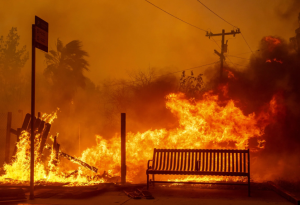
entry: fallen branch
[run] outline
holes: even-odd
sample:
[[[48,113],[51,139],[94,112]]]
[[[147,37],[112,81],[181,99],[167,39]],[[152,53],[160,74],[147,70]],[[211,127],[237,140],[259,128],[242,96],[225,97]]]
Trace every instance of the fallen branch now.
[[[78,164],[96,173],[97,173],[98,169],[97,168],[90,165],[80,160],[79,159],[67,154],[63,152],[59,151],[59,156],[61,156],[69,160],[74,163]],[[45,147],[46,149],[51,150],[51,146],[48,145],[48,143]]]

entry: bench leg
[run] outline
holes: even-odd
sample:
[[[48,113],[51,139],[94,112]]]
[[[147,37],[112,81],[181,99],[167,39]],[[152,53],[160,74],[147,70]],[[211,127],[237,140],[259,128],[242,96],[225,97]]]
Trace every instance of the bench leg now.
[[[155,187],[155,182],[154,184],[155,178],[153,173],[152,177],[153,187]]]
[[[250,174],[248,177],[248,195],[250,198]]]
[[[147,191],[149,188],[149,174],[147,174]]]

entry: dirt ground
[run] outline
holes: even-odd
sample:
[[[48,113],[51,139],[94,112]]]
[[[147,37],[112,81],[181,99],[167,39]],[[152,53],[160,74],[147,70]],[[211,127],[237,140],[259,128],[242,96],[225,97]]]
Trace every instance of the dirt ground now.
[[[206,189],[189,186],[186,187],[156,187],[149,190],[151,192],[155,199],[131,199],[121,190],[106,190],[93,197],[82,199],[75,199],[39,198],[22,202],[6,203],[4,204],[17,205],[37,204],[42,205],[46,204],[59,205],[90,205],[94,204],[113,205],[133,205],[137,204],[141,205],[146,204],[169,205],[215,205],[219,204],[226,205],[248,205],[252,204],[257,205],[291,205],[293,204],[280,196],[273,191],[266,189],[251,189],[251,197],[248,197],[248,193],[247,189],[234,188],[230,189]]]

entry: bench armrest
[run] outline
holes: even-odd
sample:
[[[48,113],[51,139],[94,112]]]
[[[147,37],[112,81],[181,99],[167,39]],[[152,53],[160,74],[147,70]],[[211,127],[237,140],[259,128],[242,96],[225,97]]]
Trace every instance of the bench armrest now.
[[[150,161],[154,162],[152,161],[154,160],[148,160],[148,164],[147,169],[152,169],[151,165],[150,167],[149,164],[150,166]]]

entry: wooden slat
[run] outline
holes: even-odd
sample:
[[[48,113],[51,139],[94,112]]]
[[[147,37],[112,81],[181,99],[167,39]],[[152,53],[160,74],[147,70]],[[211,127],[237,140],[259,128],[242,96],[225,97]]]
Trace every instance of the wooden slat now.
[[[238,172],[238,161],[239,163],[238,157],[238,153],[235,153],[236,157],[236,172]]]
[[[161,169],[162,165],[161,167],[162,163],[162,152],[158,152],[159,154],[159,166],[158,170],[162,170]]]
[[[223,157],[223,153],[221,151],[220,156],[221,166],[220,170],[221,168],[221,173],[223,170],[223,164],[224,158]]]
[[[210,152],[210,171],[213,171],[213,157],[214,153],[212,152]]]
[[[221,153],[217,152],[217,170],[215,171],[219,171],[219,154]]]
[[[212,171],[215,171],[216,169],[216,153],[214,152],[212,152],[212,158],[213,156],[212,165]]]
[[[164,154],[163,159],[163,163],[162,161],[163,165],[162,170],[165,170],[166,160],[166,156],[167,152],[163,152],[163,156]]]
[[[231,153],[228,153],[228,172],[231,172],[231,166],[232,168],[231,163]]]
[[[191,152],[189,152],[191,151],[187,152],[187,158],[188,160],[186,172],[187,171],[191,170],[190,169],[190,164],[191,156]]]
[[[41,141],[39,151],[40,154],[42,154],[43,150],[44,149],[48,134],[49,134],[51,126],[51,124],[47,123],[46,123],[41,136]]]
[[[34,125],[34,131],[37,131],[40,125],[41,121],[41,119],[36,119]]]
[[[184,152],[183,164],[184,166],[183,167],[183,171],[186,171],[187,157],[187,152]]]
[[[203,171],[208,171],[208,152],[205,152],[205,165],[206,163],[205,170]]]
[[[180,156],[180,152],[175,152],[176,156],[176,171],[180,170],[179,169],[179,164]]]
[[[199,160],[198,167],[198,171],[201,171],[202,167],[203,160],[202,157],[202,152],[197,152],[197,158],[195,159]]]
[[[192,158],[191,171],[194,171],[194,164],[195,160],[194,162],[195,157],[194,159],[195,155],[194,157],[195,153],[196,152],[192,152]]]
[[[224,163],[225,161],[224,166],[224,171],[227,172],[227,153],[223,153],[225,154],[225,158]]]
[[[240,162],[240,172],[242,172],[242,153],[239,154],[240,160],[239,159]]]
[[[28,113],[27,113],[24,120],[22,127],[22,130],[27,130],[27,128],[28,128],[31,117],[32,116]]]
[[[45,121],[41,121],[41,122],[38,129],[38,133],[42,133],[43,130],[45,125]]]
[[[170,157],[169,156],[169,152],[167,152],[167,154],[166,158],[167,162],[165,170],[169,170],[169,163]]]
[[[159,154],[160,153],[156,151],[156,157],[155,170],[159,169],[158,168]]]
[[[181,152],[181,156],[180,167],[180,171],[182,171],[183,165],[183,158],[184,152]]]
[[[246,174],[246,153],[243,153],[243,157],[244,167],[244,171]]]
[[[170,168],[169,170],[174,170],[173,167],[173,156],[174,152],[171,151],[171,155]]]

